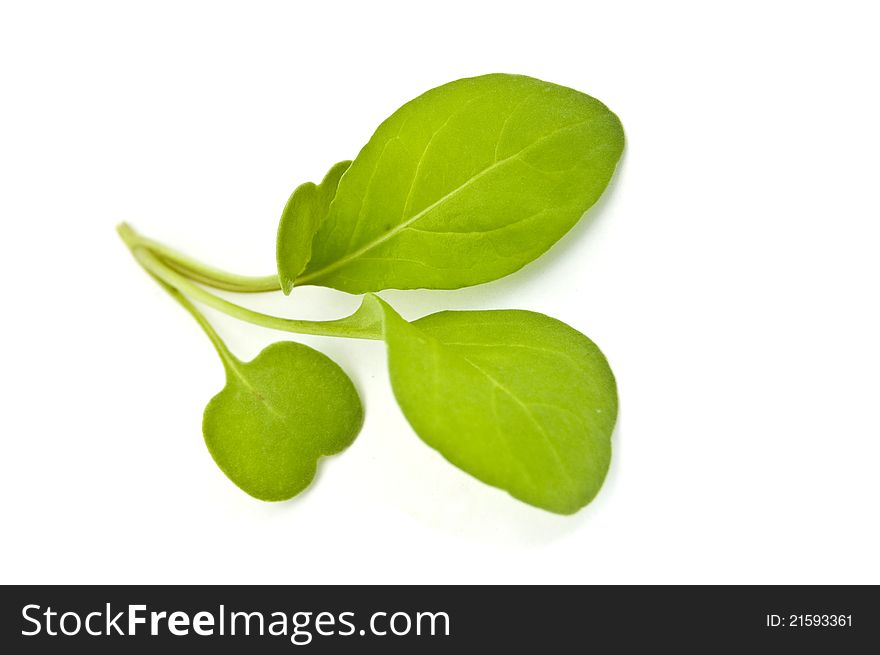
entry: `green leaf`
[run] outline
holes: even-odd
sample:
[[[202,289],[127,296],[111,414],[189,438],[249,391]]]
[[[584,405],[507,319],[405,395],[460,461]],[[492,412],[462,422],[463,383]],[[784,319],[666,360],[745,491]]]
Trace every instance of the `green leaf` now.
[[[325,355],[304,345],[292,342],[280,342],[268,346],[251,362],[241,363],[225,350],[221,351],[227,374],[227,385],[206,406],[203,422],[204,437],[212,457],[227,476],[245,492],[261,500],[276,501],[289,499],[307,487],[314,477],[318,458],[342,451],[353,442],[363,422],[363,409],[355,387],[341,368]]]
[[[482,283],[510,274],[542,254],[578,221],[606,188],[623,149],[624,139],[620,120],[600,101],[577,91],[524,76],[496,74],[456,81],[431,90],[400,108],[381,125],[342,178],[326,218],[315,236],[310,259],[295,284],[316,284],[356,293],[392,288],[455,288]]]
[[[311,256],[313,238],[325,219],[331,202],[336,192],[340,179],[352,162],[344,161],[336,164],[330,169],[320,184],[316,185],[309,181],[296,188],[290,197],[283,211],[278,230],[276,246],[276,253],[279,276],[283,292],[288,295],[293,288],[295,279],[305,268]]]
[[[552,512],[571,514],[591,502],[601,487],[610,463],[611,437],[617,414],[617,395],[614,377],[603,354],[587,337],[562,322],[537,313],[517,310],[440,312],[409,323],[383,303],[391,382],[401,409],[418,435],[455,465],[484,482],[507,491],[517,499]]]

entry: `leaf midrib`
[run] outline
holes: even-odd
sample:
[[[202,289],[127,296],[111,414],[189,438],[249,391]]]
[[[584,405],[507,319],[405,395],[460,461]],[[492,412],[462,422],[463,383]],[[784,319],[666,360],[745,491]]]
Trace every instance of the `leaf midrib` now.
[[[525,147],[503,159],[496,161],[449,192],[413,216],[358,249],[318,270],[301,277],[297,282],[301,285],[310,282],[341,268],[362,255],[388,241],[433,210],[497,168],[520,157],[526,152],[564,131],[577,127],[593,120],[594,116],[553,130]]]
[[[242,365],[237,362],[229,362],[233,372],[243,386],[275,417],[284,423],[288,423],[288,417],[274,406],[263,393],[247,379]]]

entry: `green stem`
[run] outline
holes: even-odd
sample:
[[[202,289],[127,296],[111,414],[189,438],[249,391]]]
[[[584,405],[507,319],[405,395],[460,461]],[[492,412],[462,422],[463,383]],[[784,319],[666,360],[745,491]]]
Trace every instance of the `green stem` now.
[[[196,321],[201,327],[211,341],[228,371],[231,369],[236,370],[239,363],[237,359],[229,350],[225,343],[202,313],[182,294],[175,288],[153,274],[150,274],[153,279],[181,305]]]
[[[191,279],[215,288],[236,292],[247,293],[268,292],[280,290],[281,286],[277,275],[261,276],[242,276],[209,266],[177,251],[159,242],[140,235],[129,225],[124,223],[118,226],[118,230],[130,247],[137,245],[150,249],[166,266]]]
[[[133,255],[145,270],[160,281],[186,296],[240,320],[273,329],[300,334],[368,339],[379,340],[383,339],[383,318],[379,303],[373,296],[366,296],[360,308],[353,314],[345,318],[328,321],[315,321],[281,318],[254,311],[240,306],[219,297],[198,285],[166,264],[154,253],[136,239],[131,239],[130,234],[120,225],[120,235],[129,246]]]

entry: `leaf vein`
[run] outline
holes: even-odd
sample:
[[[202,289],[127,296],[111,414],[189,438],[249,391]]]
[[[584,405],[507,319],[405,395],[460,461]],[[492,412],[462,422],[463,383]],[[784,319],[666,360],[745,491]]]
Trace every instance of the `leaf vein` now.
[[[475,342],[458,342],[442,341],[444,344],[449,345],[471,347],[485,347],[496,348],[500,347],[507,348],[519,348],[538,352],[542,352],[555,355],[559,357],[567,360],[572,363],[578,369],[584,368],[576,360],[566,353],[560,351],[523,344],[506,343],[502,345],[496,344],[481,343]]]
[[[423,149],[416,166],[414,172],[401,214],[400,220],[405,222],[407,213],[410,209],[410,204],[421,167],[435,140],[455,117],[462,114],[472,103],[480,99],[485,98],[488,93],[484,93],[470,99],[458,109],[450,114],[442,124],[434,131]]]
[[[553,455],[562,474],[576,487],[576,482],[574,478],[565,466],[562,458],[555,443],[550,438],[546,431],[539,421],[537,420],[527,404],[522,401],[511,391],[503,384],[487,371],[473,362],[470,358],[462,355],[465,360],[494,384],[499,389],[509,396],[512,400],[522,408],[528,418],[535,426],[543,437]]]

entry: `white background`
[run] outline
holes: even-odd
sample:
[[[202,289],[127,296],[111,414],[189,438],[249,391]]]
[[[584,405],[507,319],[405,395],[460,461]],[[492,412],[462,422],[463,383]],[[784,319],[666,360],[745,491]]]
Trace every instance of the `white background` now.
[[[445,2],[440,3],[4,2],[0,14],[0,257],[3,281],[2,434],[0,578],[1,582],[216,583],[468,582],[591,583],[880,583],[880,417],[878,132],[877,21],[869,3],[697,2]],[[556,316],[589,335],[604,349],[619,379],[621,410],[610,476],[596,501],[573,517],[555,516],[520,503],[454,469],[413,434],[390,395],[382,343],[303,337],[338,361],[356,382],[368,410],[364,430],[348,452],[323,462],[316,484],[292,502],[265,505],[248,497],[227,480],[209,457],[200,434],[202,408],[224,383],[220,363],[198,326],[137,267],[113,231],[120,220],[212,263],[247,274],[272,273],[276,222],[291,190],[302,181],[319,179],[332,162],[354,156],[383,118],[412,96],[455,78],[496,71],[524,73],[585,91],[607,103],[622,119],[629,144],[616,178],[596,208],[546,256],[509,278],[465,291],[383,293],[409,318],[448,308],[525,308]],[[305,318],[345,316],[359,301],[336,291],[306,288],[287,298],[272,293],[244,300],[268,312]],[[283,335],[209,314],[234,351],[245,359]]]

